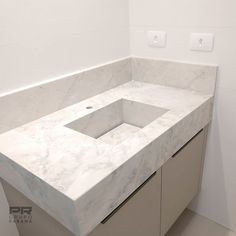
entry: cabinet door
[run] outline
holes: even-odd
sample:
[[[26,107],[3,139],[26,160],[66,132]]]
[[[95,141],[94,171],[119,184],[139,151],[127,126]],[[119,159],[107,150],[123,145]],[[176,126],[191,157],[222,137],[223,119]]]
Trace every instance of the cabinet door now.
[[[188,143],[184,147],[165,164],[162,169],[162,197],[161,236],[165,235],[169,229],[199,191],[201,178],[202,169],[202,165],[204,145],[204,131],[202,131],[197,135]]]
[[[106,219],[105,218],[105,222],[100,224],[89,236],[154,236],[160,236],[160,212],[161,190],[161,174],[159,170],[155,175],[154,175],[122,204],[119,209],[115,210],[111,216]]]

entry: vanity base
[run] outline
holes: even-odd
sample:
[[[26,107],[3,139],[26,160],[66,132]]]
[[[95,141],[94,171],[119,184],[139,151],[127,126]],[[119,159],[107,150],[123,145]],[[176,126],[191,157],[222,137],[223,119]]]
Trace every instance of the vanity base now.
[[[164,236],[177,219],[200,190],[205,151],[207,134],[207,127],[202,130],[190,140],[171,158],[155,173],[136,190],[116,209],[99,224],[88,236],[141,236],[145,235],[150,236]],[[20,236],[71,236],[75,235],[27,198],[18,191],[9,185],[7,182],[3,181],[3,186],[10,206],[28,206],[32,207],[32,223],[19,223],[17,226]]]

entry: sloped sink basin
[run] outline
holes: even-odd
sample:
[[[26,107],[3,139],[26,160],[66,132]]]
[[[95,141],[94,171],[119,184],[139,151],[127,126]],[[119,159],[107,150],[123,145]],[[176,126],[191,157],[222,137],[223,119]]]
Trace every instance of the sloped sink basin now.
[[[128,138],[139,130],[143,128],[162,115],[168,111],[168,110],[158,107],[125,99],[121,99],[107,106],[93,112],[85,116],[66,125],[66,127],[70,128],[76,131],[81,133],[109,144],[114,145],[118,144]]]

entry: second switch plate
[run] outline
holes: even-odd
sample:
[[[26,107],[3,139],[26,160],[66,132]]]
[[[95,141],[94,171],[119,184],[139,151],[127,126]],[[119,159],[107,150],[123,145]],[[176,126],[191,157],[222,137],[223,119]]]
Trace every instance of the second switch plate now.
[[[157,47],[162,48],[166,47],[166,32],[162,31],[148,31],[147,35],[148,39],[148,45],[152,47]]]
[[[214,42],[214,35],[209,33],[195,33],[191,34],[191,50],[196,51],[207,51],[209,52],[213,50]]]

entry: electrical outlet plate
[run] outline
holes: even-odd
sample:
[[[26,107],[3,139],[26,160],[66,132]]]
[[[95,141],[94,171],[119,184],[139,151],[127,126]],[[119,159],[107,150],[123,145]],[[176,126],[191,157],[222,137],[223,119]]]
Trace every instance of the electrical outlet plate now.
[[[166,47],[166,39],[167,37],[166,32],[162,31],[148,31],[147,34],[148,41],[148,45],[151,47],[157,47],[162,48]]]
[[[194,33],[192,34],[191,35],[191,50],[196,51],[202,51],[209,52],[213,51],[214,43],[214,36],[213,34],[205,33]]]

